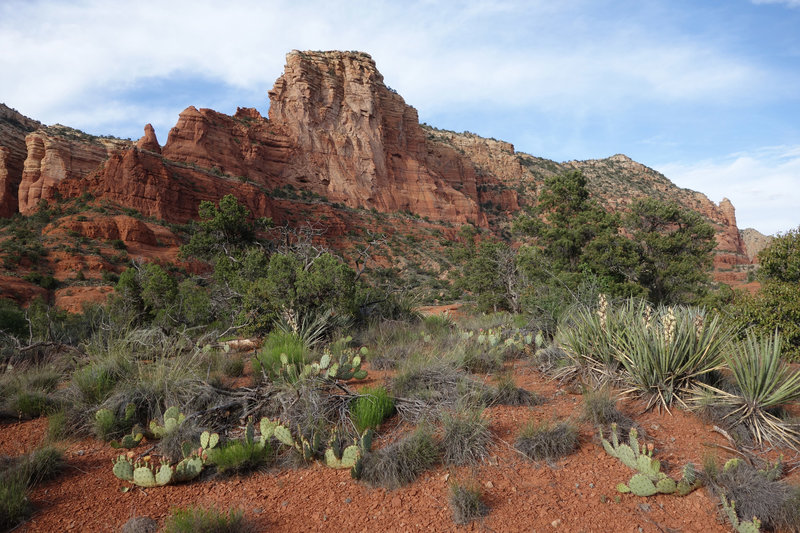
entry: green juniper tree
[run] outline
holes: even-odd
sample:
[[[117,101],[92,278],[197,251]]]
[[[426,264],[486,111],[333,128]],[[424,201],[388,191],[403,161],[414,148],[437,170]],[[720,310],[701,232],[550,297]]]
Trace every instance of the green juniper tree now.
[[[656,304],[695,303],[708,291],[713,250],[715,246],[714,229],[697,212],[681,209],[676,203],[647,198],[635,201],[626,219],[626,225],[638,254],[638,265],[635,270],[636,280],[646,291],[647,299]]]

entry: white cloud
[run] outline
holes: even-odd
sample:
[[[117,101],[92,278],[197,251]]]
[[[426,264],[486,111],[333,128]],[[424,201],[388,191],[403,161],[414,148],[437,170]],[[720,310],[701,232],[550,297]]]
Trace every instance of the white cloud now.
[[[765,147],[755,152],[733,154],[726,158],[690,163],[673,163],[662,165],[656,168],[679,186],[702,191],[717,203],[724,197],[730,198],[736,209],[737,223],[740,228],[753,227],[766,235],[797,228],[800,223],[800,146]]]
[[[759,87],[782,85],[765,83],[767,72],[704,44],[678,36],[668,40],[651,35],[651,29],[618,23],[626,30],[619,32],[608,19],[587,30],[574,1],[563,4],[476,1],[454,4],[421,0],[414,2],[307,2],[242,0],[222,6],[209,0],[178,0],[165,4],[159,0],[141,0],[136,3],[90,0],[78,4],[49,0],[39,2],[13,1],[0,8],[0,49],[14,51],[0,55],[0,96],[8,104],[49,123],[88,96],[144,78],[165,77],[177,72],[196,73],[241,88],[260,88],[265,94],[282,70],[284,54],[292,49],[359,49],[372,53],[385,77],[413,106],[435,110],[468,104],[513,107],[617,109],[638,102],[692,101],[713,97],[716,101],[746,95],[758,79]]]

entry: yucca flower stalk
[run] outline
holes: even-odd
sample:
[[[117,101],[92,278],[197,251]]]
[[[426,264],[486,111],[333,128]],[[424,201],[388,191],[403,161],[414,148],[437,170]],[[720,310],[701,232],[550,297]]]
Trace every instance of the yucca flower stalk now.
[[[618,305],[609,305],[606,299],[601,296],[597,310],[584,306],[576,307],[559,326],[556,338],[573,363],[563,371],[563,376],[577,373],[598,383],[617,381],[619,366],[615,346],[619,338],[625,337],[628,324],[636,317],[641,317],[647,304],[642,300],[631,298]]]
[[[785,444],[795,449],[800,449],[800,432],[797,427],[786,422],[773,414],[774,410],[790,402],[800,399],[800,372],[791,370],[781,359],[781,340],[777,331],[771,336],[761,339],[749,333],[744,341],[740,342],[724,358],[739,392],[727,392],[703,383],[701,387],[715,395],[715,400],[736,408],[726,416],[732,419],[733,424],[744,424],[750,431],[757,443],[762,447],[765,442]],[[697,398],[702,397],[702,391],[698,391]]]

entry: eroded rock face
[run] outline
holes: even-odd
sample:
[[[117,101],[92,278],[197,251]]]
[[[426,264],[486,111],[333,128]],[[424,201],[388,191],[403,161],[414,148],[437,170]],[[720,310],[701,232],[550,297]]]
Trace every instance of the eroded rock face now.
[[[305,183],[321,183],[331,200],[355,207],[372,207],[383,212],[405,210],[438,220],[448,220],[458,223],[469,222],[485,225],[486,219],[480,208],[477,190],[479,181],[472,163],[447,146],[429,144],[419,123],[416,110],[406,104],[400,96],[386,87],[372,59],[367,54],[335,52],[294,52],[287,55],[285,71],[270,92],[270,121],[284,126],[295,151],[291,164],[280,171],[282,177]]]
[[[758,253],[771,244],[775,237],[773,236],[767,236],[752,228],[746,228],[740,231],[741,238],[745,244],[748,256],[754,263],[758,263]]]
[[[144,128],[144,135],[137,141],[135,145],[138,149],[152,151],[157,153],[161,153],[161,147],[157,139],[154,129],[151,124],[147,123]]]
[[[25,161],[18,193],[18,205],[20,213],[27,214],[35,209],[40,200],[52,198],[58,184],[67,179],[81,180],[87,176],[112,154],[130,146],[130,142],[117,139],[97,138],[63,126],[57,125],[46,128],[42,128],[26,136],[27,157]]]
[[[27,156],[27,148],[25,139],[28,134],[42,126],[39,122],[31,119],[0,103],[0,217],[9,217],[18,212],[18,191],[22,176],[24,162]]]

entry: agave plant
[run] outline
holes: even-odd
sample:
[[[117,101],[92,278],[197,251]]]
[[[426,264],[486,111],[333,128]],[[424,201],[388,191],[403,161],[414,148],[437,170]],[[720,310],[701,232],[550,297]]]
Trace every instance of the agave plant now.
[[[733,418],[733,424],[743,424],[748,428],[759,445],[763,445],[764,441],[786,444],[795,449],[800,448],[800,430],[773,414],[776,409],[790,402],[800,399],[800,372],[791,370],[781,359],[781,340],[777,330],[772,336],[761,338],[749,333],[746,339],[737,345],[725,357],[726,364],[730,369],[737,391],[727,392],[703,383],[703,388],[711,392],[718,401],[736,408],[726,416]]]
[[[647,409],[657,406],[668,409],[675,403],[688,407],[681,396],[690,394],[696,383],[702,381],[709,373],[722,369],[724,361],[723,352],[731,340],[732,329],[724,325],[717,315],[709,319],[701,309],[686,307],[660,308],[654,319],[646,320],[642,317],[633,317],[616,337],[615,348],[615,357],[624,368],[624,379],[629,385],[627,392],[637,392],[648,399]]]

